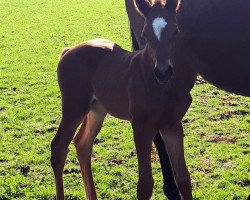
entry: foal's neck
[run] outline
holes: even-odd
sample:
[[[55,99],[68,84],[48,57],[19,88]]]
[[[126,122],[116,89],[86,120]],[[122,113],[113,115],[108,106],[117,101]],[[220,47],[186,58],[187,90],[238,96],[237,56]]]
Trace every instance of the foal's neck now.
[[[146,45],[143,49],[133,52],[137,58],[136,60],[139,62],[135,62],[135,68],[139,70],[137,73],[140,73],[142,78],[143,78],[144,86],[152,88],[152,86],[157,86],[158,88],[159,83],[158,83],[154,73],[155,63],[153,58],[152,53],[148,45]],[[163,90],[165,90],[165,84],[161,84]]]
[[[140,50],[141,52],[140,53],[142,60],[141,64],[143,69],[147,69],[149,68],[153,73],[154,65],[154,61],[152,55],[151,51],[150,53],[150,49],[147,43],[146,46],[141,50]]]

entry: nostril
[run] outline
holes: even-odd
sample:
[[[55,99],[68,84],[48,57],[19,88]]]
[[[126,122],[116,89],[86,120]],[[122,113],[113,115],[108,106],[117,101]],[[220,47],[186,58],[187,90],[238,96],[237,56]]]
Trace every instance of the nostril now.
[[[168,82],[171,78],[173,74],[173,70],[172,67],[169,66],[167,70],[163,73],[160,72],[157,67],[154,68],[154,72],[157,79],[160,83],[164,83]]]
[[[170,77],[170,79],[173,73],[173,70],[171,65],[170,67],[169,65],[168,70],[165,71],[164,76],[165,77]]]
[[[158,69],[159,68],[155,67],[154,70],[155,75],[157,79],[161,80],[162,79],[162,75]]]

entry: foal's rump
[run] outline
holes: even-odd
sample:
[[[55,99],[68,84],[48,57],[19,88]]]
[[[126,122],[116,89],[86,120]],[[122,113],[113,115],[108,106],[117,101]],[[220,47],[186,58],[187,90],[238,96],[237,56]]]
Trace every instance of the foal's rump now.
[[[75,46],[66,48],[62,50],[61,58],[58,65],[58,71],[57,69],[59,82],[60,83],[67,80],[72,80],[79,78],[83,81],[87,80],[89,81],[92,77],[101,62],[103,57],[106,57],[111,54],[115,45],[113,42],[107,40],[99,39],[95,39],[97,40],[92,40],[81,43]]]
[[[57,71],[58,75],[58,80],[63,99],[68,98],[73,98],[73,95],[80,96],[84,98],[89,98],[92,96],[93,90],[91,83],[93,77],[97,68],[103,57],[105,57],[109,54],[111,54],[114,43],[103,40],[91,41],[84,42],[72,47],[66,48],[62,51],[61,58],[59,62]]]
[[[73,98],[78,98],[78,101],[91,101],[96,98],[110,113],[116,117],[127,119],[129,118],[128,109],[128,100],[127,87],[131,71],[129,68],[130,64],[129,65],[131,54],[129,57],[128,53],[113,42],[105,39],[95,39],[84,42],[72,47],[64,49],[58,67],[58,80],[60,88],[64,101],[70,102],[76,100]]]

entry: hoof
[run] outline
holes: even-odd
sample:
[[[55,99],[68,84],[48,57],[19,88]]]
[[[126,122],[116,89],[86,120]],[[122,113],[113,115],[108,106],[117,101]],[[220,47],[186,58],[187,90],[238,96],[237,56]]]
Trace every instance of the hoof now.
[[[170,200],[181,200],[181,197],[177,188],[178,187],[169,186],[164,184],[163,189],[165,196]]]

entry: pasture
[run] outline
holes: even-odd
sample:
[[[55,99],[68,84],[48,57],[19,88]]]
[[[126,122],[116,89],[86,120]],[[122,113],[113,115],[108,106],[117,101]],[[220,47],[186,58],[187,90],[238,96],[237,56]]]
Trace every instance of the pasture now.
[[[57,82],[56,71],[60,53],[64,47],[74,45],[82,41],[94,38],[106,38],[114,41],[125,49],[130,49],[129,27],[124,2],[115,0],[83,1],[77,0],[53,1],[45,0],[41,1],[29,0],[6,0],[0,2],[0,146],[0,199],[54,199],[55,193],[55,187],[53,174],[50,164],[50,143],[57,129],[61,115],[61,99]],[[231,200],[245,200],[250,192],[250,98],[242,97],[224,92],[207,83],[203,79],[199,78],[192,92],[193,102],[183,121],[185,136],[185,152],[187,165],[191,175],[194,199],[199,200],[207,199],[216,200],[226,199]],[[106,120],[102,129],[95,143],[93,155],[93,172],[99,199],[136,199],[137,163],[131,128],[129,122],[118,120],[110,116]],[[71,144],[64,172],[65,192],[67,199],[85,199],[80,170],[74,148]],[[161,172],[156,152],[153,151],[152,157],[155,185],[152,199],[157,200],[165,199],[162,190],[162,183]]]

